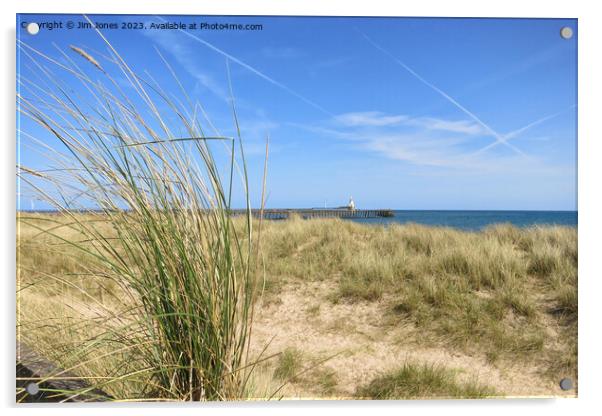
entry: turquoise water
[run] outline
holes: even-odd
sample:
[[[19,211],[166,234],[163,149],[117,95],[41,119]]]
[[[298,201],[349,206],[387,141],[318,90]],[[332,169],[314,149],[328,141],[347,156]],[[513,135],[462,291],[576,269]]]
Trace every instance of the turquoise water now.
[[[387,224],[394,223],[415,223],[434,226],[445,226],[468,230],[479,230],[487,226],[498,223],[510,223],[518,227],[526,227],[538,225],[552,225],[577,226],[577,211],[451,211],[429,210],[394,210],[394,217],[388,218],[354,219],[351,220],[361,223]]]

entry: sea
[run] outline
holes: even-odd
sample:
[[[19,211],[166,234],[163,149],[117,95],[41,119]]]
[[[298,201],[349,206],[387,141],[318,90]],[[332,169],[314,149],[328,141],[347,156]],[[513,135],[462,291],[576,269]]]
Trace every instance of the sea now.
[[[521,228],[534,226],[553,225],[572,226],[577,227],[578,219],[578,211],[474,211],[452,210],[394,210],[394,217],[383,218],[349,219],[360,223],[377,224],[388,224],[397,223],[401,224],[414,223],[432,226],[447,226],[472,231],[477,231],[493,224],[508,223]]]
[[[471,210],[393,210],[394,217],[362,218],[350,218],[345,220],[368,224],[377,224],[381,225],[414,223],[432,226],[446,226],[471,231],[478,231],[493,224],[508,223],[520,228],[535,226],[553,225],[572,226],[577,227],[578,211],[519,211]],[[25,212],[50,213],[57,212],[52,210],[26,210]]]

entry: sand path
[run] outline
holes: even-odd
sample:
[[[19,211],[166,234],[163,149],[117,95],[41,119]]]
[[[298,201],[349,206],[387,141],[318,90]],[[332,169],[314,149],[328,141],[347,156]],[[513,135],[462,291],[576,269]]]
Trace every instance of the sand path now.
[[[314,369],[320,368],[334,372],[337,384],[332,395],[337,398],[350,398],[358,386],[366,384],[377,375],[398,367],[408,360],[420,363],[434,363],[458,370],[458,380],[474,380],[492,387],[507,397],[533,397],[576,396],[574,391],[564,392],[552,381],[542,376],[539,367],[522,362],[512,363],[505,361],[492,365],[486,361],[484,354],[471,356],[451,349],[422,347],[411,324],[393,325],[385,319],[386,309],[383,302],[361,302],[333,304],[327,297],[337,289],[333,283],[321,282],[296,282],[285,285],[276,301],[260,302],[256,312],[251,352],[256,354],[269,342],[265,355],[282,351],[289,347],[302,351],[306,367]],[[286,398],[328,398],[311,382],[294,382],[287,385],[278,393]],[[316,366],[315,363],[329,357],[333,357]]]

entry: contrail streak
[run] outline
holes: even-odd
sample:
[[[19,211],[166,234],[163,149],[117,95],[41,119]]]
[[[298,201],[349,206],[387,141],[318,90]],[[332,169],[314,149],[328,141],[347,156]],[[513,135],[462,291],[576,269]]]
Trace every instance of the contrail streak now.
[[[318,104],[298,93],[287,86],[277,81],[246,63],[224,51],[203,39],[182,29],[177,29],[181,32],[193,39],[234,62],[268,82],[282,89],[292,95],[308,104],[323,113],[329,116],[335,116],[333,114]],[[167,22],[166,20],[159,16],[154,16],[163,22]]]
[[[512,139],[521,134],[525,131],[535,126],[545,122],[558,116],[563,114],[568,111],[575,108],[577,105],[573,105],[563,110],[539,119],[533,122],[528,124],[521,128],[515,130],[503,136],[506,141]],[[501,143],[498,142],[494,142],[480,149],[473,153],[473,155],[479,154],[486,151],[495,146]]]
[[[399,59],[375,42],[365,34],[356,28],[357,31],[373,46],[395,61],[399,65],[424,84],[436,92],[463,112],[483,128],[496,139],[496,143],[506,145],[519,154],[523,156],[527,156],[524,152],[507,142],[503,136],[498,133],[473,113],[463,106],[459,102],[436,86],[421,76]]]

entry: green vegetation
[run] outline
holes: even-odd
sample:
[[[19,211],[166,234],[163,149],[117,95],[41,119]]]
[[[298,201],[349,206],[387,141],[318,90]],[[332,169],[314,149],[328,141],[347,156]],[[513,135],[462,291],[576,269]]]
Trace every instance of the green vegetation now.
[[[272,280],[268,294],[278,292],[286,282],[293,279],[336,280],[338,292],[328,298],[334,302],[380,301],[388,304],[390,322],[410,322],[415,325],[423,342],[443,343],[469,351],[482,351],[492,360],[503,356],[529,359],[545,357],[544,350],[553,343],[546,333],[548,321],[556,323],[564,347],[571,349],[576,340],[577,296],[577,233],[575,228],[555,226],[523,229],[503,224],[490,227],[481,232],[467,232],[449,228],[413,225],[369,226],[338,220],[316,220],[304,221],[296,219],[286,222],[265,224],[263,245],[266,262],[266,278]]]
[[[284,381],[294,381],[296,376],[302,369],[302,353],[298,349],[292,348],[286,348],[278,358],[278,362],[274,371],[274,376]]]
[[[547,227],[520,229],[506,225],[493,226],[481,232],[465,232],[452,229],[411,225],[382,227],[337,220],[294,220],[263,223],[260,269],[266,271],[262,305],[278,302],[287,291],[312,282],[327,283],[330,290],[310,298],[299,306],[310,320],[327,319],[335,304],[379,304],[382,335],[403,327],[403,336],[397,341],[401,347],[410,343],[411,348],[438,347],[484,357],[495,367],[522,362],[540,368],[542,376],[555,383],[560,375],[576,378],[577,362],[577,231],[568,227]],[[20,307],[20,333],[29,344],[67,369],[87,358],[93,360],[73,370],[84,376],[131,374],[123,379],[115,378],[103,387],[119,398],[138,397],[150,378],[130,375],[145,368],[136,358],[136,350],[116,353],[117,345],[97,341],[111,334],[120,336],[120,346],[141,342],[120,329],[135,322],[141,312],[129,289],[95,270],[92,256],[65,242],[79,240],[79,232],[72,227],[58,227],[51,233],[43,231],[60,223],[72,223],[71,216],[33,214],[19,220],[19,272],[21,276]],[[340,378],[348,369],[313,364],[312,353],[286,348],[276,359],[268,360],[260,382],[251,377],[250,381],[264,387],[244,394],[253,397],[269,397],[284,381],[315,395],[331,396],[341,391]],[[108,240],[114,237],[114,229],[108,217],[77,214],[79,223],[96,223],[95,229]],[[354,334],[356,322],[340,317],[328,320],[324,328],[329,333]],[[233,218],[233,229],[246,229],[245,218]],[[93,348],[85,349],[72,346],[91,344]],[[93,359],[101,353],[108,354],[102,359]]]
[[[319,368],[313,375],[316,383],[319,388],[322,395],[329,396],[331,397],[335,395],[338,382],[336,374],[333,370]]]
[[[549,377],[577,375],[577,229],[569,227],[536,227],[524,229],[499,224],[480,232],[414,225],[364,225],[336,219],[255,222],[251,216],[248,177],[241,139],[206,135],[206,130],[213,127],[199,103],[193,103],[175,77],[175,91],[133,71],[107,41],[111,57],[99,62],[84,49],[72,47],[75,57],[64,53],[61,63],[21,44],[41,75],[37,81],[20,78],[19,111],[56,140],[52,148],[32,138],[48,161],[49,169],[38,170],[19,165],[20,186],[58,210],[58,214],[17,214],[18,338],[63,369],[89,381],[90,389],[101,388],[118,400],[223,400],[272,395],[273,381],[294,383],[326,396],[350,389],[341,382],[349,369],[302,365],[312,354],[288,348],[267,365],[262,355],[250,357],[255,309],[279,302],[287,290],[319,281],[333,291],[315,295],[300,307],[312,321],[327,320],[323,335],[354,334],[360,326],[384,330],[407,329],[399,341],[484,356],[495,366],[510,361],[536,362]],[[358,396],[381,398],[430,397],[480,397],[492,394],[488,388],[456,381],[454,373],[439,367],[406,364],[400,371],[385,375],[358,389]],[[332,307],[359,303],[381,306],[377,322],[353,322],[348,313],[329,319]],[[238,171],[247,214],[236,219],[229,215]],[[73,81],[85,85],[83,96],[71,96]],[[253,373],[261,360],[264,379]],[[216,156],[214,146],[222,146],[227,153]],[[233,107],[234,129],[239,132],[237,116]],[[87,391],[57,393],[86,396]],[[86,60],[84,69],[73,58]],[[316,348],[321,355],[332,356],[322,348]],[[371,333],[365,338],[373,341],[379,337]]]
[[[56,147],[41,149],[55,168],[38,171],[20,165],[19,177],[23,185],[60,212],[59,216],[19,215],[18,256],[20,282],[18,331],[22,340],[35,347],[60,366],[95,381],[91,383],[120,399],[219,400],[242,398],[253,364],[247,361],[256,284],[255,261],[258,234],[253,235],[244,152],[240,144],[243,189],[248,214],[235,225],[228,212],[232,198],[236,147],[241,139],[209,138],[220,145],[225,143],[230,167],[221,173],[197,114],[198,103],[193,105],[183,88],[180,92],[186,107],[158,84],[134,73],[107,41],[112,57],[102,64],[83,50],[72,46],[73,51],[92,64],[90,75],[65,54],[66,68],[71,80],[62,80],[39,66],[46,80],[38,85],[23,79],[23,91],[30,92],[34,98],[19,97],[19,110],[56,139]],[[69,82],[82,82],[90,96],[70,97]],[[117,72],[129,80],[127,95],[111,74]],[[73,211],[86,206],[98,208],[85,215]],[[43,60],[47,57],[27,47],[26,51]]]
[[[455,372],[441,366],[424,364],[406,363],[400,369],[375,378],[368,384],[359,388],[356,392],[356,397],[361,398],[382,399],[408,399],[441,398],[485,398],[500,394],[493,389],[474,382],[463,383],[457,381]]]

